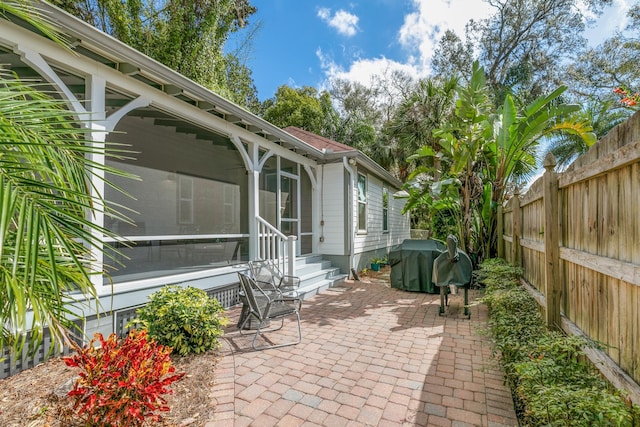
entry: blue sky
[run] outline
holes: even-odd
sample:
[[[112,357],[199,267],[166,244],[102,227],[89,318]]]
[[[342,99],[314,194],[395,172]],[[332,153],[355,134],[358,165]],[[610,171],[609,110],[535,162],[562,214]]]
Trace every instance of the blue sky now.
[[[431,54],[440,36],[449,27],[462,36],[465,24],[470,18],[479,19],[487,17],[491,8],[481,0],[356,0],[349,2],[334,0],[253,0],[252,3],[259,11],[249,19],[252,25],[260,24],[253,38],[247,64],[253,71],[253,77],[261,100],[272,97],[279,86],[285,84],[293,87],[312,86],[320,89],[326,86],[328,79],[338,77],[368,84],[374,74],[380,74],[387,70],[401,69],[416,77],[429,75]],[[624,24],[624,12],[635,0],[614,0],[614,4],[589,34],[594,41],[612,33],[616,27]],[[229,44],[234,47],[235,40]]]

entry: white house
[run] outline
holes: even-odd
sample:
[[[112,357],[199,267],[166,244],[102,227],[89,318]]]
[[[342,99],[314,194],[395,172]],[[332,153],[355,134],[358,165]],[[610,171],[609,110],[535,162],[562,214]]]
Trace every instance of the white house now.
[[[372,256],[385,254],[388,248],[409,238],[409,219],[401,213],[403,202],[392,197],[402,184],[360,151],[292,127],[284,131],[76,18],[46,3],[40,4],[51,20],[72,42],[72,52],[47,39],[22,22],[2,19],[0,25],[0,62],[20,75],[47,82],[68,100],[69,108],[91,128],[93,140],[126,143],[136,154],[129,160],[97,159],[139,176],[140,180],[108,177],[135,197],[126,197],[97,179],[94,186],[109,202],[127,206],[136,213],[129,214],[135,225],[99,215],[94,220],[135,244],[129,248],[116,239],[107,240],[107,249],[118,248],[122,265],[117,268],[95,248],[95,254],[110,274],[95,278],[94,283],[106,313],[95,320],[91,311],[78,310],[79,319],[88,316],[85,333],[119,331],[149,295],[163,285],[175,283],[203,288],[227,305],[237,302],[237,271],[246,268],[246,260],[270,257],[288,261],[286,267],[302,277],[309,294],[342,278],[353,269],[362,269]]]

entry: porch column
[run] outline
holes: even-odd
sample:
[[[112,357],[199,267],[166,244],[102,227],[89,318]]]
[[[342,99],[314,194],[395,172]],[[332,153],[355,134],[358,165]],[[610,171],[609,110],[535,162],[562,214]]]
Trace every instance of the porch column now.
[[[87,125],[91,130],[91,144],[97,147],[104,148],[107,133],[104,122],[106,118],[106,80],[103,78],[92,75],[86,78],[86,93],[88,101],[88,110],[92,112],[91,119]],[[103,205],[105,185],[104,181],[105,177],[105,173],[103,169],[95,168],[92,172],[92,186],[91,190],[93,198],[95,202],[95,208],[93,214],[92,222],[102,227],[104,226],[104,205]],[[104,268],[104,246],[103,241],[104,237],[100,231],[94,229],[92,232],[94,240],[91,244],[91,250],[94,261],[92,268],[95,272],[102,273]],[[103,274],[93,274],[91,278],[92,283],[97,290],[101,289],[103,285]],[[96,164],[105,165],[105,155],[101,152],[95,152],[91,154],[93,160]]]
[[[250,161],[248,165],[248,193],[249,199],[248,203],[249,211],[249,260],[255,260],[258,255],[258,248],[259,240],[257,222],[260,210],[259,201],[259,186],[260,170],[257,166],[259,163],[259,157],[258,144],[249,141],[248,148]]]

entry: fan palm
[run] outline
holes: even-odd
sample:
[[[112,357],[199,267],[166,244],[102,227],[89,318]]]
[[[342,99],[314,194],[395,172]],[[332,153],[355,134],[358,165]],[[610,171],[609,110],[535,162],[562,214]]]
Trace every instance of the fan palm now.
[[[89,130],[71,117],[60,97],[45,93],[33,84],[25,84],[9,71],[0,70],[0,285],[0,322],[2,326],[0,337],[0,348],[9,347],[17,351],[23,346],[29,331],[32,351],[42,340],[44,328],[49,327],[55,344],[66,338],[73,325],[72,304],[96,298],[96,291],[91,281],[91,275],[103,273],[90,269],[95,265],[90,248],[103,246],[98,236],[110,235],[107,231],[92,222],[95,213],[104,206],[104,201],[93,195],[92,180],[98,179],[94,175],[98,170],[119,173],[91,160],[94,154],[110,154],[103,145],[88,142]],[[47,28],[28,5],[3,2],[0,11],[12,13],[30,22],[37,22],[39,27]]]
[[[615,108],[614,101],[608,100],[603,102],[594,100],[585,106],[579,111],[575,113],[575,117],[580,120],[592,124],[593,131],[598,139],[604,136],[614,127],[628,119],[628,112],[620,108]],[[586,140],[578,135],[570,133],[563,133],[554,136],[551,140],[546,152],[551,152],[555,157],[560,168],[566,167],[578,156],[585,153],[590,147],[595,140]]]
[[[452,116],[455,105],[455,96],[458,83],[457,79],[452,77],[448,79],[440,79],[432,78],[420,80],[415,87],[410,97],[400,105],[394,119],[386,128],[386,133],[390,142],[389,151],[389,156],[394,160],[399,179],[405,181],[416,166],[414,163],[417,159],[411,156],[422,147],[428,147],[435,149],[438,145],[438,140],[433,135],[433,130],[439,127]],[[439,165],[436,158],[433,163],[427,166],[433,167],[438,175]]]

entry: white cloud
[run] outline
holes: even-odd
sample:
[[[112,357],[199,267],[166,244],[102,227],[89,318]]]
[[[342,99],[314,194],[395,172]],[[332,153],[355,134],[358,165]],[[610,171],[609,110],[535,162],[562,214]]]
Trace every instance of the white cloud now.
[[[620,0],[613,0],[612,5],[606,8],[601,16],[597,17],[585,10],[582,11],[589,17],[596,21],[586,29],[585,34],[591,45],[595,46],[603,42],[605,38],[609,38],[617,31],[623,31],[628,24],[628,18],[626,14],[629,8],[633,5],[634,1]],[[582,7],[586,10],[586,5]]]
[[[387,58],[383,56],[376,58],[359,59],[351,63],[348,69],[342,67],[334,61],[331,57],[324,54],[321,49],[317,49],[316,54],[319,59],[328,81],[335,79],[341,79],[358,82],[366,86],[370,85],[375,77],[380,77],[389,74],[394,71],[401,71],[415,78],[421,77],[420,71],[414,66],[410,64],[404,64]]]
[[[348,67],[342,67],[319,50],[316,52],[327,79],[340,78],[359,82],[366,85],[371,83],[373,77],[382,75],[397,70],[402,71],[416,78],[426,77],[430,72],[430,62],[435,48],[440,38],[448,28],[453,30],[463,38],[466,23],[471,19],[482,19],[488,17],[492,9],[485,2],[478,0],[412,0],[413,11],[405,16],[404,22],[397,32],[398,41],[407,55],[403,62],[395,61],[382,56],[374,58],[358,58],[352,61]],[[318,16],[326,22],[334,20],[338,13],[332,16],[329,8],[318,9]]]
[[[486,3],[481,1],[455,0],[412,0],[415,11],[405,16],[404,23],[400,29],[398,35],[399,42],[407,50],[416,52],[413,58],[418,68],[427,69],[435,49],[439,40],[447,29],[455,31],[460,37],[464,37],[464,27],[470,19],[478,20],[486,18],[495,10]]]
[[[331,10],[328,8],[319,8],[317,14],[317,16],[331,27],[337,30],[339,34],[341,34],[350,37],[355,35],[358,29],[358,25],[359,17],[348,12],[342,9],[338,10],[335,14],[331,15]]]

